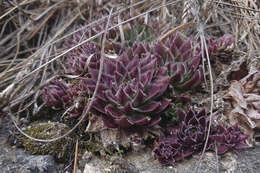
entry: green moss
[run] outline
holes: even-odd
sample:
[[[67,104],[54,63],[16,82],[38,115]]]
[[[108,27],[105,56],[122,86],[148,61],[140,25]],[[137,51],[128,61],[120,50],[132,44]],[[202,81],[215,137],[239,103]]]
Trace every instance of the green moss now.
[[[51,155],[53,156],[60,161],[62,161],[66,160],[71,152],[68,150],[72,149],[72,140],[70,137],[66,137],[61,139],[57,141],[45,143],[43,142],[38,142],[30,139],[26,137],[23,137],[22,142],[23,145],[26,150],[34,154],[41,155]],[[35,138],[42,139],[52,139],[60,136],[68,131],[69,129],[66,125],[59,123],[51,122],[47,122],[49,123],[36,123],[30,124],[30,125],[25,131],[27,134]]]
[[[110,156],[121,155],[126,153],[126,148],[122,147],[117,147],[116,145],[112,145],[104,146],[104,144],[103,144],[99,134],[97,133],[90,133],[87,139],[81,139],[79,142],[79,153],[85,153],[86,149],[89,152],[93,153],[94,155],[105,156]]]

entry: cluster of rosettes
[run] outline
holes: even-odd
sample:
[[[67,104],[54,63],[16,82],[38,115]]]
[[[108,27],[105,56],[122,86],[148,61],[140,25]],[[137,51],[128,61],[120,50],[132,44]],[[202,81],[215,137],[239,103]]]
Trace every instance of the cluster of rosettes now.
[[[67,93],[68,93],[69,88],[65,83],[60,80],[56,79],[51,80],[49,84],[46,86],[45,87],[43,93],[43,99],[45,102],[46,106],[51,107],[54,109],[60,109],[66,107],[67,102],[71,99],[70,98]]]
[[[163,120],[170,120],[175,123],[177,122],[177,126],[171,129],[167,137],[161,137],[155,150],[154,151],[157,157],[162,164],[171,164],[177,161],[193,154],[198,154],[203,150],[207,136],[209,122],[204,109],[197,113],[191,110],[187,112],[175,107],[173,97],[168,94],[171,91],[176,94],[182,91],[197,87],[203,80],[202,59],[205,54],[205,48],[201,49],[200,47],[194,48],[192,39],[184,39],[180,34],[176,33],[170,36],[163,41],[154,42],[153,40],[156,34],[151,27],[143,24],[142,20],[134,23],[134,27],[123,30],[124,39],[117,35],[121,31],[113,29],[108,32],[105,45],[104,66],[101,76],[101,80],[98,88],[96,97],[91,108],[92,113],[98,116],[102,116],[105,125],[110,128],[134,129],[149,128],[159,124],[163,128],[168,128],[170,123]],[[61,80],[56,79],[51,81],[44,89],[43,94],[43,99],[47,106],[57,109],[63,109],[67,111],[71,117],[80,116],[88,105],[87,98],[93,94],[96,87],[99,73],[101,50],[100,39],[96,39],[85,43],[74,49],[66,55],[66,64],[68,73],[82,76],[67,84]],[[247,147],[243,142],[247,137],[241,134],[236,126],[227,129],[219,125],[218,130],[211,131],[206,150],[212,149],[215,141],[218,147],[218,153],[222,154],[231,149],[236,150]],[[106,22],[94,26],[89,30],[76,32],[73,37],[65,42],[65,48],[69,49],[100,32],[105,30]],[[216,53],[219,49],[225,48],[234,43],[234,38],[230,35],[226,35],[216,40],[211,39],[207,40],[209,55]],[[179,117],[172,117],[175,113]]]
[[[161,164],[172,164],[177,161],[189,156],[193,154],[198,154],[202,152],[206,141],[208,129],[209,121],[205,111],[205,109],[203,109],[197,114],[190,110],[186,113],[185,111],[179,109],[178,112],[179,123],[177,127],[174,127],[168,131],[170,131],[170,136],[160,138],[157,146],[154,151],[158,159]],[[218,154],[223,154],[229,150],[233,150],[238,154],[237,150],[243,149],[249,147],[244,142],[248,136],[243,134],[239,131],[238,126],[234,126],[227,128],[225,128],[219,125],[218,129],[210,131],[209,139],[206,147],[206,151],[212,149],[216,141],[218,147],[217,148]]]
[[[190,109],[187,113],[180,109],[177,110],[178,118],[178,126],[173,128],[169,130],[169,136],[160,139],[157,147],[154,151],[161,164],[171,164],[179,160],[191,155],[200,153],[203,149],[206,139],[208,128],[208,124],[209,122],[204,109],[203,109],[197,114]],[[175,155],[171,158],[164,152],[169,150],[175,151]],[[211,149],[212,144],[211,140],[208,143],[207,149]]]
[[[106,26],[106,20],[97,24],[93,24],[92,28],[81,29],[85,26],[78,27],[79,31],[75,32],[72,37],[72,39],[67,39],[64,44],[65,49],[74,49],[66,54],[66,63],[68,68],[68,72],[75,75],[79,75],[86,74],[88,65],[88,61],[92,61],[98,63],[99,58],[100,60],[101,47],[98,39],[94,39],[94,41],[90,41],[86,43],[82,44],[81,43],[83,41],[87,39],[96,35],[105,30]],[[120,55],[123,51],[125,47],[132,46],[135,41],[142,42],[142,41],[147,42],[152,42],[152,40],[156,38],[155,35],[155,30],[149,25],[144,24],[144,21],[140,18],[136,19],[138,20],[130,21],[131,25],[126,24],[123,28],[123,33],[125,42],[123,44],[119,34],[121,32],[117,29],[112,29],[108,31],[106,40],[107,40],[105,48],[105,53],[111,53],[116,55]],[[119,22],[113,16],[110,20],[110,25],[115,25]],[[77,46],[79,44],[81,44],[80,46]],[[73,48],[74,46],[78,47]]]
[[[179,90],[186,90],[197,86],[202,82],[203,74],[201,64],[202,55],[201,51],[193,51],[192,40],[190,39],[185,40],[177,33],[170,36],[163,42],[150,43],[140,42],[137,41],[145,32],[139,32],[132,34],[134,38],[130,41],[135,41],[130,47],[130,42],[119,45],[112,41],[116,38],[115,30],[110,30],[108,36],[108,51],[113,51],[117,58],[110,58],[105,53],[104,67],[101,82],[97,93],[97,97],[92,107],[92,111],[102,116],[106,125],[110,127],[150,126],[157,125],[161,118],[161,113],[165,111],[171,101],[167,97],[166,91],[168,87]],[[67,56],[67,60],[68,72],[77,75],[83,76],[75,80],[78,85],[68,85],[61,81],[55,80],[45,87],[44,92],[44,100],[47,106],[67,108],[70,105],[76,104],[80,111],[76,113],[74,108],[73,115],[80,115],[82,111],[87,105],[84,99],[78,97],[87,91],[89,95],[92,95],[95,88],[100,65],[101,47],[96,40],[83,44],[70,52]],[[84,40],[94,35],[105,27],[104,23],[101,25],[96,25],[86,32],[80,31],[74,34],[73,39],[65,41],[65,47],[70,48],[76,45],[82,40]],[[226,46],[232,42],[231,36],[225,36],[217,40],[209,40],[209,48],[210,52],[216,52],[218,47]],[[139,25],[143,24],[140,22],[135,22]],[[144,31],[148,31],[144,25]]]
[[[207,40],[207,43],[209,54],[213,54],[218,52],[219,51],[227,48],[231,46],[233,46],[233,45],[235,41],[234,37],[230,34],[226,34],[221,37],[215,40],[213,39],[212,38]],[[206,56],[206,53],[205,54]]]

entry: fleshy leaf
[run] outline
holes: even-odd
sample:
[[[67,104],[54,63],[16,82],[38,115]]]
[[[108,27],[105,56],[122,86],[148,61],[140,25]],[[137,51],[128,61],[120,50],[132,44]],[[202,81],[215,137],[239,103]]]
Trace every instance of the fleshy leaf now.
[[[142,74],[141,78],[141,82],[142,82],[144,86],[149,85],[153,77],[154,73],[154,69],[150,69],[152,70],[147,71],[143,74]]]
[[[111,117],[116,119],[120,118],[121,114],[121,113],[116,110],[116,108],[115,110],[113,106],[109,105],[108,104],[105,108],[106,114],[110,115]]]
[[[126,128],[132,126],[133,124],[127,120],[127,119],[124,115],[120,115],[122,116],[118,119],[114,119],[115,124],[116,124],[122,127]]]
[[[117,92],[115,96],[115,97],[119,104],[124,105],[125,105],[127,101],[129,98],[127,94],[125,92],[123,88],[123,84],[121,84],[118,91]]]
[[[129,121],[133,124],[140,125],[138,126],[142,125],[145,125],[149,123],[151,119],[151,118],[147,116],[145,117],[131,117],[131,119]]]
[[[99,99],[95,99],[93,103],[92,108],[93,108],[102,113],[105,114],[105,107],[106,105]]]
[[[217,153],[218,154],[220,155],[223,154],[228,151],[229,148],[227,146],[223,145],[219,147],[218,146]]]
[[[160,105],[160,103],[158,102],[153,101],[153,102],[145,104],[145,105],[140,106],[137,108],[132,108],[138,112],[145,113],[149,113],[155,111]]]
[[[182,44],[180,48],[180,50],[181,56],[185,58],[186,59],[190,57],[191,55],[192,49],[191,45],[191,41],[189,40],[188,40]]]
[[[135,98],[133,100],[132,105],[135,107],[137,107],[142,104],[144,100],[146,95],[145,94],[140,88],[136,90],[138,91],[137,92]]]

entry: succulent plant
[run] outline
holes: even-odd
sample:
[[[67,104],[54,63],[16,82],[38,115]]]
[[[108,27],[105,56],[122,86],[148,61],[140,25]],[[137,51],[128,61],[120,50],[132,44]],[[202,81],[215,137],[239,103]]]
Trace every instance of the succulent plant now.
[[[52,80],[51,80],[49,84],[44,87],[43,94],[43,99],[46,105],[47,106],[51,107],[55,109],[60,109],[64,107],[65,103],[67,103],[68,102],[70,98],[69,99],[68,92],[69,88],[65,83],[60,80],[56,78]]]
[[[177,140],[177,138],[168,137],[166,138],[162,138],[160,139],[157,147],[154,151],[155,155],[156,153],[157,158],[162,165],[171,164],[172,164],[179,160],[183,158],[181,154],[182,150],[182,146],[181,145]]]
[[[169,80],[166,67],[157,67],[157,59],[148,52],[150,52],[150,48],[148,44],[139,43],[135,43],[132,47],[128,48],[118,59],[105,59],[104,64],[104,69],[96,98],[91,108],[103,116],[104,122],[108,127],[121,127],[126,128],[136,126],[152,126],[158,123],[161,119],[159,113],[165,110],[171,101],[165,98],[159,97],[167,90]],[[89,68],[88,70],[91,77],[82,81],[88,89],[89,93],[92,94],[95,88],[98,74],[98,70],[94,68]]]
[[[67,103],[65,108],[66,110],[69,109],[68,112],[68,113],[70,116],[71,117],[76,117],[81,116],[88,99],[88,96],[85,88],[80,85],[76,84],[70,86],[70,90],[69,95],[70,93],[70,99],[68,103]]]
[[[109,30],[107,34],[107,41],[105,47],[105,52],[109,54],[113,54],[120,55],[123,51],[125,46],[127,47],[133,45],[135,41],[141,42],[143,41],[151,43],[155,38],[156,33],[154,29],[150,26],[145,24],[141,17],[137,19],[130,21],[131,25],[127,24],[124,26],[123,33],[125,38],[125,42],[123,43],[119,36],[119,30],[115,29]],[[85,74],[87,71],[87,61],[90,57],[92,62],[98,62],[100,58],[101,47],[99,42],[96,38],[96,40],[85,43],[69,52],[66,56],[67,58],[67,62],[68,72],[76,75]],[[81,30],[73,34],[72,38],[66,40],[64,46],[66,49],[70,49],[78,44],[82,41],[87,39],[105,30],[107,20],[103,20],[86,30]],[[118,22],[113,16],[110,22],[111,26],[117,24]],[[125,18],[124,21],[130,18],[129,14],[125,14],[125,16],[120,16],[120,18]],[[83,27],[82,25],[77,28]]]
[[[212,38],[207,40],[207,44],[209,52],[209,54],[213,54],[221,50],[225,49],[233,44],[234,44],[235,41],[234,37],[230,34],[226,34],[221,37],[215,40]]]
[[[84,88],[81,88],[81,86],[73,85],[68,86],[66,83],[56,78],[56,79],[51,80],[50,83],[45,86],[43,92],[43,99],[46,105],[46,106],[51,107],[54,109],[61,109],[65,110],[69,109],[68,113],[71,117],[80,116],[84,108],[84,104],[85,104],[87,97],[85,92],[84,94]]]
[[[201,55],[199,52],[194,55],[191,42],[191,38],[185,41],[181,38],[179,34],[175,34],[170,36],[169,36],[163,44],[159,42],[155,44],[154,49],[155,54],[159,60],[161,64],[164,64],[168,70],[168,74],[170,78],[170,83],[173,87],[177,89],[184,90],[189,88],[193,88],[199,85],[203,79],[203,74],[202,67],[199,66],[201,61]]]
[[[248,135],[245,135],[240,132],[238,126],[236,125],[232,126],[228,128],[224,128],[223,126],[219,125],[217,130],[215,134],[210,136],[212,137],[211,138],[216,141],[218,146],[217,149],[217,153],[219,154],[223,154],[230,150],[232,150],[237,153],[238,153],[238,150],[248,148],[248,145],[243,142],[248,138]]]
[[[203,71],[201,66],[202,56],[202,49],[199,47],[195,49],[192,46],[192,39],[185,40],[181,38],[180,34],[177,33],[170,36],[163,42],[159,42],[154,45],[154,51],[161,64],[163,64],[167,67],[170,78],[170,83],[175,89],[182,90],[190,89],[198,86],[202,82],[203,78]],[[226,48],[234,43],[234,37],[229,34],[225,34],[225,35],[215,40],[212,38],[207,40],[207,45],[210,56],[215,53],[221,50]]]
[[[128,23],[127,26],[124,27],[124,34],[125,40],[129,41],[129,45],[132,46],[134,42],[142,42],[151,43],[154,39],[155,41],[157,33],[156,30],[159,25],[156,25],[156,27],[150,26],[152,25],[145,24],[143,18],[138,18],[135,20],[133,20]],[[151,23],[157,23],[152,21],[151,21]]]
[[[95,62],[99,61],[100,57],[101,47],[99,42],[96,38],[94,41],[90,41],[83,44],[74,49],[66,54],[67,62],[68,72],[76,75],[85,74],[87,71],[87,61],[90,57],[92,59],[89,61]],[[108,21],[104,20],[96,24],[85,30],[80,30],[74,34],[73,34],[72,38],[70,38],[65,41],[64,46],[67,50],[77,45],[83,41],[105,30],[106,24],[107,22]],[[115,29],[112,29],[108,31],[107,36],[107,40],[112,42],[110,43],[112,47],[113,50],[109,50],[109,51],[113,51],[117,53],[121,50],[121,47],[114,41],[118,39],[117,33]],[[84,27],[84,25],[77,27],[80,28]],[[115,21],[111,19],[111,24]],[[87,22],[86,25],[88,24]]]
[[[185,151],[190,153],[191,154],[195,154],[199,153],[203,150],[205,143],[207,135],[209,122],[208,118],[206,114],[205,109],[203,109],[198,113],[197,114],[193,111],[190,109],[187,113],[180,109],[178,111],[179,124],[179,128],[176,134],[177,134],[178,141],[180,142]],[[213,144],[211,139],[210,139],[207,144],[206,150],[207,150],[211,149],[212,145]]]
[[[173,127],[168,129],[169,136],[165,137],[159,139],[158,145],[154,151],[161,164],[171,164],[178,160],[182,159],[189,156],[193,154],[199,154],[203,150],[205,143],[207,135],[208,125],[209,121],[206,115],[205,109],[203,109],[197,114],[190,109],[187,113],[180,109],[177,110],[178,118],[178,122],[179,120],[178,126]],[[207,150],[211,149],[213,143],[211,139],[208,142],[206,149]]]
[[[88,62],[88,58],[90,62],[94,63],[99,61],[100,57],[101,48],[96,43],[92,42],[88,42],[84,44],[80,46],[80,47],[73,50],[67,54],[67,61],[66,61],[68,69],[68,72],[72,74],[77,75],[85,74],[87,72]]]

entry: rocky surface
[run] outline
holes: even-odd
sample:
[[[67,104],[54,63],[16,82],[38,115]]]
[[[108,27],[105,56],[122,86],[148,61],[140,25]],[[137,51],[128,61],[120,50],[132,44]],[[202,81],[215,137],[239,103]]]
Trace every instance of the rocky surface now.
[[[195,156],[189,159],[186,159],[177,163],[173,166],[161,166],[154,158],[151,154],[151,151],[149,150],[137,153],[132,153],[127,156],[123,159],[119,157],[111,157],[108,162],[104,159],[100,159],[97,157],[93,157],[90,161],[86,163],[83,173],[189,173],[193,172],[202,173],[215,173],[219,172],[228,173],[239,173],[243,172],[258,173],[260,169],[260,147],[255,147],[257,148],[247,150],[240,153],[240,156],[233,153],[228,153],[223,156],[219,156],[217,160],[215,153],[211,152],[205,153],[205,156],[201,161],[200,167],[195,168],[200,164],[198,164],[199,156]]]
[[[86,173],[186,173],[195,172],[195,168],[198,164],[199,156],[195,156],[191,158],[179,162],[172,166],[161,166],[152,154],[152,150],[148,148],[138,152],[132,152],[127,155],[122,157],[116,156],[99,157],[87,152],[80,157],[79,158],[78,166],[81,171],[77,172]],[[64,171],[59,171],[59,165],[54,160],[52,156],[36,155],[32,155],[22,150],[9,146],[7,140],[10,132],[10,122],[5,119],[1,122],[0,131],[0,173],[63,173]],[[201,164],[197,171],[197,173],[240,173],[245,172],[258,173],[260,169],[260,146],[255,148],[246,150],[237,155],[233,153],[228,153],[222,156],[216,157],[215,153],[211,152],[205,153],[205,157],[201,160]]]
[[[2,173],[58,173],[58,170],[55,164],[54,160],[52,156],[34,156],[24,152],[25,151],[19,150],[13,150],[13,151],[6,148],[1,148],[0,151],[0,169]]]
[[[44,155],[32,155],[22,150],[15,147],[11,147],[8,142],[8,138],[12,132],[11,129],[12,124],[11,123],[7,118],[3,118],[0,125],[0,172],[3,173],[58,173],[58,164],[56,164],[53,157],[52,156]]]

